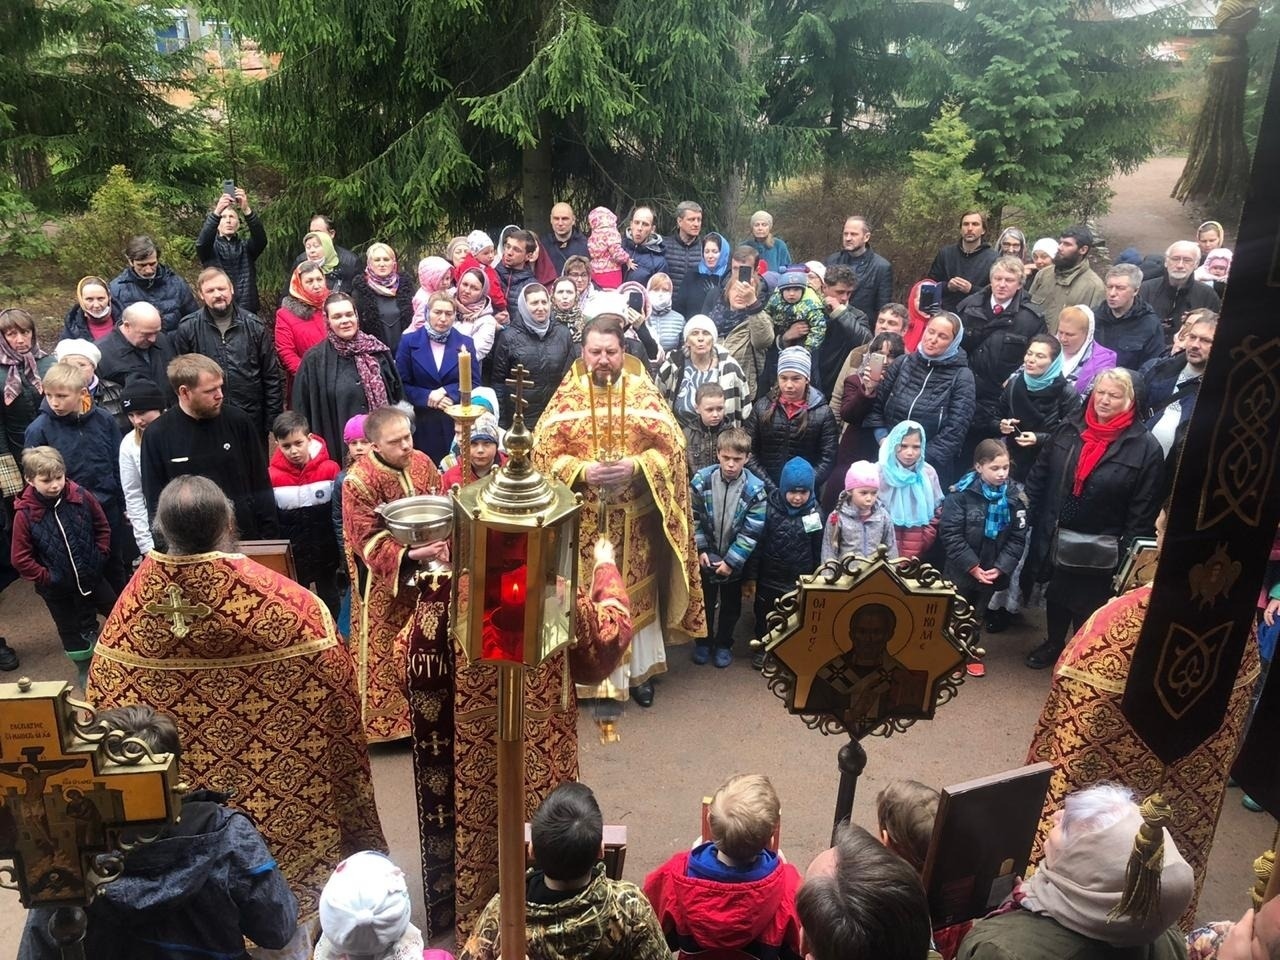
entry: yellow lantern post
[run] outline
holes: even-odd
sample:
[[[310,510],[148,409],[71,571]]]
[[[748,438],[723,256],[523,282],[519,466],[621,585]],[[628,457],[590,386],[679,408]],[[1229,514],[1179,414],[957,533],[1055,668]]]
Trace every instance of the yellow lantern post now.
[[[483,480],[452,491],[454,508],[453,583],[450,604],[451,635],[470,661],[486,660],[498,663],[498,778],[500,949],[503,960],[524,960],[526,950],[524,880],[524,670],[536,667],[573,641],[578,549],[578,515],[582,500],[561,482],[541,476],[531,464],[532,437],[523,421],[525,369],[519,365],[512,371],[516,413],[506,439],[508,462]]]

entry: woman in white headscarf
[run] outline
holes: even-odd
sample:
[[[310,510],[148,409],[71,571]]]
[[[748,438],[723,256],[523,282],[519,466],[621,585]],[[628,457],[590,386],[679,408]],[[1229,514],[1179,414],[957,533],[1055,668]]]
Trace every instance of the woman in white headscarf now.
[[[1062,361],[1061,374],[1074,383],[1078,394],[1086,395],[1097,373],[1116,367],[1117,356],[1116,352],[1095,342],[1096,319],[1093,311],[1088,305],[1080,304],[1064,308],[1059,315],[1059,323],[1056,337],[1062,345]]]

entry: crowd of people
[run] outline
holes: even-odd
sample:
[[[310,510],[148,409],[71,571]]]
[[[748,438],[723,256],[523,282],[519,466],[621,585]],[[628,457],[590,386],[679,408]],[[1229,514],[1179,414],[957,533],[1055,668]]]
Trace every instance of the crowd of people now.
[[[517,411],[534,435],[534,464],[584,493],[582,561],[589,565],[597,540],[612,540],[635,628],[629,657],[587,694],[652,705],[668,642],[690,641],[694,664],[730,667],[744,602],[752,603],[757,637],[776,600],[823,561],[858,556],[921,557],[940,567],[995,634],[1043,596],[1047,634],[1025,657],[1034,670],[1053,666],[1071,635],[1105,601],[1128,543],[1154,532],[1213,343],[1230,257],[1220,223],[1153,255],[1126,249],[1099,275],[1091,229],[1076,224],[1033,244],[1014,226],[989,243],[987,215],[969,210],[924,277],[896,302],[892,264],[871,249],[872,225],[859,215],[844,222],[840,249],[823,259],[798,261],[761,210],[742,244],[705,229],[700,205],[682,201],[664,238],[654,209],[590,210],[584,235],[569,204],[556,203],[545,235],[519,226],[457,237],[407,271],[389,244],[346,250],[326,216],[312,218],[274,317],[262,318],[257,266],[267,236],[243,189],[220,196],[196,240],[203,267],[192,290],[147,236],[131,240],[118,278],[83,277],[52,352],[41,346],[33,317],[20,307],[0,311],[0,478],[15,574],[33,582],[81,679],[105,689],[117,668],[95,656],[100,621],[125,602],[139,558],[194,557],[241,540],[288,539],[299,582],[319,599],[312,626],[336,623],[352,654],[360,738],[367,743],[410,736],[409,698],[393,664],[415,601],[400,585],[406,566],[449,558],[447,541],[406,550],[387,536],[378,508],[402,496],[437,492],[500,466]],[[874,953],[922,958],[936,939],[910,857],[891,824],[921,817],[881,813],[881,841],[851,830],[805,880],[768,850],[778,799],[763,777],[725,784],[712,807],[713,841],[649,877],[643,891],[606,880],[597,864],[600,813],[589,790],[575,783],[549,792],[534,820],[530,956],[665,956],[670,950],[747,949],[755,955],[824,959]],[[1186,905],[1170,879],[1156,919],[1103,929],[1096,901],[1072,902],[1073,871],[1105,877],[1117,899],[1139,810],[1130,795],[1112,792],[1069,809],[1045,871],[1006,912],[952,941],[948,956],[1023,955],[1014,943],[1059,937],[1066,957],[1078,936],[1121,946],[1157,943]],[[383,955],[412,930],[396,881],[380,880],[390,901],[337,911],[315,956]],[[227,537],[194,537],[191,477],[211,482],[232,512]],[[472,401],[487,407],[462,450],[448,408],[460,402],[465,368],[476,371]],[[481,912],[462,955],[496,956],[497,907]],[[538,947],[539,930],[556,943],[629,937],[622,954]],[[0,638],[0,670],[16,670],[19,656]],[[389,863],[364,861],[344,869],[394,875]],[[1181,863],[1166,838],[1166,872]]]

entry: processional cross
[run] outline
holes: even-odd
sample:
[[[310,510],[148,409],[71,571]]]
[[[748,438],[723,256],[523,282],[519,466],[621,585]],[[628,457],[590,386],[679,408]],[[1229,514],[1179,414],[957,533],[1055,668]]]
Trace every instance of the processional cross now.
[[[171,618],[173,632],[176,637],[182,638],[189,634],[191,628],[186,618],[199,619],[207,616],[213,611],[207,604],[200,602],[193,604],[187,604],[180,588],[177,584],[171,583],[164,589],[170,603],[152,602],[145,605],[144,609],[147,613]]]

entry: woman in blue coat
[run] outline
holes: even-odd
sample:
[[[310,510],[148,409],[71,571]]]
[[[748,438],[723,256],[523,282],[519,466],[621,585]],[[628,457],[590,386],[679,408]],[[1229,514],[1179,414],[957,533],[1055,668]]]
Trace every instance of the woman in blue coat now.
[[[437,465],[448,452],[454,438],[454,420],[446,413],[448,406],[460,402],[459,352],[464,346],[475,362],[474,341],[454,329],[456,306],[452,297],[443,291],[431,295],[426,305],[426,322],[421,328],[404,334],[396,351],[396,362],[407,399],[413,404],[416,423],[414,435],[415,447],[429,456]]]

